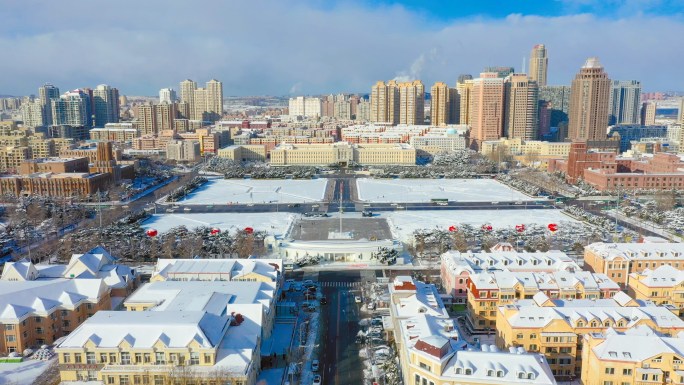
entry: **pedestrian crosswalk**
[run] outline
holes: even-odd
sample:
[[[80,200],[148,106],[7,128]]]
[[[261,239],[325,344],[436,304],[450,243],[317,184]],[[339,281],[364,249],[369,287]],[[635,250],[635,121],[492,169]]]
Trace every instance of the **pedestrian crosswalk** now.
[[[348,282],[328,281],[323,281],[318,283],[323,287],[358,287],[362,286],[363,282]]]

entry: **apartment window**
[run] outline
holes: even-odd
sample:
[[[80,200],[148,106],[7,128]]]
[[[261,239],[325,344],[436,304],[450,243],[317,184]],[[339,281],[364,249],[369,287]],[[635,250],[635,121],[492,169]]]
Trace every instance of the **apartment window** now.
[[[14,330],[14,325],[10,324],[6,324],[8,325],[5,325],[5,330],[10,331]]]
[[[642,381],[648,381],[648,374],[644,374],[646,373],[642,374],[642,378],[641,376]]]
[[[569,358],[560,358],[558,361],[560,366],[561,364],[562,366],[566,365],[571,365],[571,359]]]
[[[524,337],[525,336],[521,333],[518,333],[516,336],[517,339],[523,339]]]
[[[140,353],[135,353],[134,357],[136,365],[142,363],[142,354]]]
[[[164,385],[164,377],[160,375],[154,375],[154,385]]]
[[[63,327],[67,328],[70,327],[70,321],[68,320],[64,320],[62,323]]]
[[[653,376],[653,381],[659,381],[659,375],[655,374]]]
[[[414,384],[416,385],[420,385],[420,382],[421,378],[417,373],[415,376],[415,380]]]
[[[531,334],[530,335],[530,339],[536,339],[537,337],[538,336],[534,333],[533,333]]]
[[[42,323],[42,318],[40,317],[34,317],[34,321],[37,323]]]
[[[133,384],[136,385],[142,385],[142,379],[140,375],[134,375],[133,378]]]
[[[106,363],[107,361],[107,354],[105,353],[100,353],[100,362],[102,363]]]
[[[93,309],[93,304],[89,303],[86,304],[86,309],[91,310]]]
[[[62,358],[64,363],[70,363],[71,361],[71,357],[70,353],[63,353]]]
[[[115,379],[114,376],[108,376],[107,379],[107,384],[109,385],[113,385],[115,383]]]
[[[6,337],[6,341],[9,342],[14,342],[16,341],[16,337],[13,335],[7,335]]]
[[[422,362],[419,363],[420,368],[421,368],[428,371],[429,373],[431,370],[430,366],[429,366]]]
[[[38,328],[36,328],[36,333],[39,334],[39,335],[44,333],[44,329],[40,327]]]
[[[74,362],[77,363],[82,363],[82,357],[80,353],[75,353],[74,356]]]
[[[144,363],[150,363],[151,361],[151,354],[149,353],[144,353],[143,355],[143,359]]]
[[[632,375],[632,369],[623,369],[623,375]]]
[[[211,354],[206,354],[205,352],[204,357],[204,363],[206,364],[210,364],[211,362]]]
[[[532,344],[530,345],[529,346],[529,350],[532,351],[537,351],[538,347],[536,344]]]
[[[109,353],[109,363],[113,364],[113,363],[117,362],[117,358],[116,353]]]
[[[131,363],[130,353],[126,352],[122,352],[121,355],[121,364],[124,365],[130,365]]]
[[[603,385],[613,385],[613,381],[603,381]]]
[[[565,354],[570,354],[571,352],[571,347],[561,347],[560,349],[560,353]]]
[[[87,381],[97,381],[97,371],[87,371]]]
[[[613,375],[615,371],[614,368],[610,367],[606,367],[608,368],[605,368],[605,374]]]
[[[130,383],[128,375],[120,375],[119,378],[119,385],[130,385]]]
[[[150,381],[150,379],[149,375],[143,375],[142,378],[143,385],[149,385]]]
[[[94,352],[87,352],[86,355],[86,363],[89,364],[96,364],[96,356]]]
[[[199,365],[200,362],[199,357],[199,353],[197,352],[191,352],[190,355],[190,365]]]
[[[631,385],[631,383],[629,382],[621,382],[621,385]]]
[[[157,364],[164,364],[166,363],[165,356],[163,352],[155,352],[155,360]],[[156,377],[155,380],[156,382]]]

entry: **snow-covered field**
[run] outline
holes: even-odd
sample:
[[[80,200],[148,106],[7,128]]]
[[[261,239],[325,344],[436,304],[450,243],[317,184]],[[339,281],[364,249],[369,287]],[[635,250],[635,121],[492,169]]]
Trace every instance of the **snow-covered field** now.
[[[247,227],[251,227],[258,231],[265,231],[270,234],[279,235],[284,234],[288,227],[295,217],[295,215],[290,213],[206,213],[184,214],[179,213],[171,214],[157,214],[152,216],[143,223],[142,227],[146,229],[154,228],[162,233],[174,227],[183,225],[190,229],[201,226],[215,227],[219,228],[223,231],[231,231]]]
[[[55,363],[56,359],[54,358],[48,361],[34,360],[27,359],[27,360],[17,364],[11,363],[0,363],[0,384],[25,385],[31,385],[39,377],[44,374],[51,364]]]
[[[451,201],[471,202],[490,201],[515,201],[536,200],[492,179],[381,179],[359,178],[357,182],[359,199],[364,201],[381,203],[392,202],[428,202],[432,199],[447,199]]]
[[[503,228],[512,228],[518,224],[532,225],[537,224],[545,226],[550,223],[555,223],[561,226],[563,222],[579,222],[574,219],[563,214],[561,210],[543,209],[535,209],[527,210],[518,209],[514,210],[452,210],[400,211],[385,213],[380,213],[380,217],[387,217],[391,231],[402,241],[407,241],[412,238],[413,231],[420,229],[438,228],[447,229],[452,225],[458,226],[466,223],[477,228],[484,224],[491,224],[494,229]]]
[[[324,196],[327,179],[296,180],[261,180],[239,179],[212,179],[182,200],[177,204],[226,204],[230,202],[243,204],[256,203],[300,203],[321,201]]]

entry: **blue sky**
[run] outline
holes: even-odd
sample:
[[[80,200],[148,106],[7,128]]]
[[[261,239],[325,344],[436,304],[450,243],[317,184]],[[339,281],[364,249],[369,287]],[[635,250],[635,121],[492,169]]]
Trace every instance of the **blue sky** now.
[[[549,53],[549,84],[569,84],[587,57],[598,56],[612,79],[641,81],[645,90],[683,90],[684,37],[684,0],[509,0],[505,1],[419,0],[390,1],[386,0],[249,0],[204,0],[182,1],[151,0],[83,1],[3,0],[3,10],[0,14],[0,50],[5,54],[0,62],[0,94],[24,95],[34,93],[43,82],[50,82],[64,90],[106,83],[129,95],[155,95],[160,88],[174,87],[186,77],[202,83],[214,77],[224,82],[225,95],[289,95],[346,92],[367,92],[375,81],[402,78],[421,79],[428,87],[437,80],[453,85],[460,74],[478,75],[485,66],[506,65],[520,70],[533,45],[543,42]]]

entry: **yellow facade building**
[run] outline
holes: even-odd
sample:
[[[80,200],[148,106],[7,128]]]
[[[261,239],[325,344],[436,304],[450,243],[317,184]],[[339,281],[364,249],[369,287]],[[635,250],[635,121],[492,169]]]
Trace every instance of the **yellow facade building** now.
[[[653,270],[660,266],[670,265],[679,270],[684,269],[684,243],[663,243],[659,242],[649,243],[607,243],[599,242],[585,246],[584,257],[585,264],[591,271],[603,273],[622,286],[626,287],[629,274],[643,271],[647,269]]]
[[[315,165],[346,164],[353,162],[364,165],[416,165],[416,149],[410,145],[401,143],[385,144],[351,144],[343,141],[331,144],[282,144],[272,150],[270,162],[273,165]]]
[[[621,291],[611,299],[577,300],[552,300],[543,293],[536,294],[532,300],[523,300],[497,308],[496,335],[496,343],[499,348],[522,347],[529,351],[544,353],[556,378],[572,379],[580,377],[582,365],[583,335],[590,333],[601,333],[611,328],[619,331],[623,331],[638,326],[647,326],[659,332],[674,335],[684,330],[684,322],[674,314],[670,306],[657,306],[651,303],[638,302]]]
[[[217,157],[230,159],[238,162],[243,161],[251,161],[266,162],[266,145],[254,144],[256,145],[235,145],[224,147],[218,150]]]
[[[583,335],[584,347],[582,354],[582,361],[588,363],[582,367],[581,380],[584,385],[649,385],[684,384],[684,339],[680,335],[666,336],[660,334],[647,327],[639,327],[622,332],[611,329],[601,333],[594,333]]]
[[[676,269],[670,265],[664,265],[652,270],[648,269],[638,273],[633,273],[629,274],[628,289],[629,294],[636,299],[641,300],[647,300],[659,305],[672,305],[677,309],[680,316],[684,315],[684,271]]]

